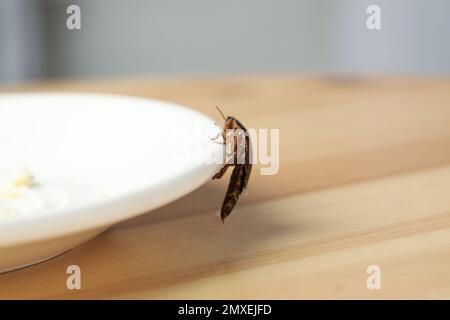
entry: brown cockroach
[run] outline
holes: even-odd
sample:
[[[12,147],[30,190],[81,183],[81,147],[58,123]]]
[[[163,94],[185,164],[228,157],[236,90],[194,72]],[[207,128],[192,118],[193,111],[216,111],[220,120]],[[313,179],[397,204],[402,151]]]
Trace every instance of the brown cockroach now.
[[[228,187],[221,209],[220,215],[222,222],[229,216],[236,204],[242,192],[247,186],[252,168],[251,159],[251,141],[247,130],[239,120],[231,116],[225,117],[221,110],[217,107],[216,107],[225,121],[224,127],[222,132],[223,142],[226,146],[226,148],[231,145],[231,156],[226,156],[226,162],[218,173],[214,175],[212,179],[220,179],[225,173],[230,166],[234,166]]]

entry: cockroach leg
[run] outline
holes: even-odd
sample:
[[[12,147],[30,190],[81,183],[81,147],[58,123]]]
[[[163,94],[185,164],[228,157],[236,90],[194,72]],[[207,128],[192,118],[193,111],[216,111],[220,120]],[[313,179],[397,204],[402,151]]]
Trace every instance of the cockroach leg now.
[[[214,175],[212,179],[219,179],[225,174],[227,170],[230,165],[229,164],[225,164],[218,173]]]
[[[221,132],[216,135],[218,136],[213,137],[215,138],[210,137],[209,136],[210,140],[214,141],[218,139],[222,134],[222,132]],[[220,143],[223,144],[223,142]]]

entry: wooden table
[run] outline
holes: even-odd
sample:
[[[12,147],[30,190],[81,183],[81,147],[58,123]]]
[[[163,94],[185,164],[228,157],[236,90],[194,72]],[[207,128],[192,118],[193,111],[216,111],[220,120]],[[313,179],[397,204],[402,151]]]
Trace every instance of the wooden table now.
[[[183,79],[135,79],[116,81],[46,83],[17,87],[2,87],[3,92],[52,90],[102,92],[152,97],[188,105],[220,120],[214,107],[219,104],[226,113],[238,116],[249,128],[279,128],[281,141],[281,168],[276,176],[261,176],[257,166],[251,179],[248,194],[223,226],[214,216],[221,204],[227,181],[212,181],[194,192],[167,206],[118,225],[96,238],[50,261],[18,271],[0,275],[0,298],[247,298],[450,298],[450,79],[411,79],[305,78],[293,76],[263,76],[256,76]],[[66,267],[72,264],[80,265],[82,272],[82,290],[66,290]],[[381,268],[381,290],[368,290],[366,268],[375,264]]]

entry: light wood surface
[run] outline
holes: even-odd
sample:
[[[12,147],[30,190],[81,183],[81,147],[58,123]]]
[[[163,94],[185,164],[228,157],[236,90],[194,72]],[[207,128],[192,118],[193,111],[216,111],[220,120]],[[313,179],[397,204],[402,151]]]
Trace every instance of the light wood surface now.
[[[383,79],[305,78],[293,76],[262,76],[169,79],[135,79],[116,81],[38,83],[22,87],[3,87],[0,91],[83,91],[134,95],[157,98],[184,104],[220,119],[214,107],[218,104],[228,114],[234,115],[250,128],[280,128],[280,172],[274,176],[260,176],[258,166],[253,171],[247,195],[223,226],[215,216],[222,202],[228,179],[212,181],[174,203],[116,226],[94,239],[61,256],[38,265],[0,276],[0,298],[209,298],[290,299],[309,298],[450,298],[450,79]],[[66,290],[66,267],[72,264],[80,265],[82,272],[82,291]],[[366,268],[370,265],[378,265],[382,271],[381,290],[368,290]]]

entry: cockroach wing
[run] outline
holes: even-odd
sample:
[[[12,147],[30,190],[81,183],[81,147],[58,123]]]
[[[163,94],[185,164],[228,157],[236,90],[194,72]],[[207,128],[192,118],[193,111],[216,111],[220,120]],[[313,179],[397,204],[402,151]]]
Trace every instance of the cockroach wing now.
[[[245,170],[244,165],[236,165],[233,170],[225,197],[222,205],[221,212],[221,219],[223,220],[230,215],[230,214],[238,201],[240,195],[243,189]]]

